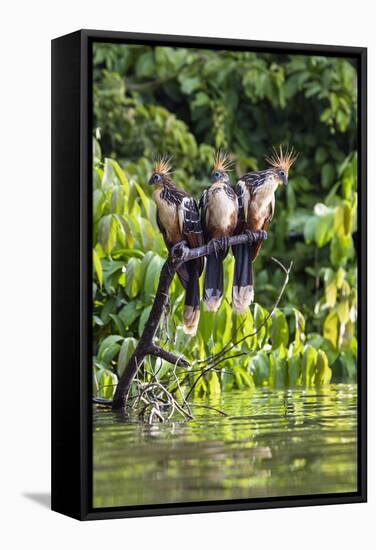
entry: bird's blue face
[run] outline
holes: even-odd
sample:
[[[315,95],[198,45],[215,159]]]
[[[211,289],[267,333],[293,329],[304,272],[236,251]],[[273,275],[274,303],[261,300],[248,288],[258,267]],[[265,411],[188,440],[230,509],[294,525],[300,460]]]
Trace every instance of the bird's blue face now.
[[[149,184],[154,185],[158,185],[156,184],[162,183],[162,179],[163,179],[161,175],[157,173],[154,173],[151,177],[149,181]]]
[[[288,181],[288,176],[286,172],[284,170],[280,169],[277,172],[277,174],[281,184],[287,185]]]
[[[215,183],[223,179],[227,179],[224,177],[227,176],[225,172],[217,171],[213,171],[210,176],[210,181],[211,179],[212,183]]]

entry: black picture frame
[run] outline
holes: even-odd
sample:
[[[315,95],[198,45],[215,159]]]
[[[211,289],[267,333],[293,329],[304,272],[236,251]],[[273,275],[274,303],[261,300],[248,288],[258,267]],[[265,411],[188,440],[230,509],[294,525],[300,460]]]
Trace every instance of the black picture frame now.
[[[52,40],[52,509],[77,519],[83,520],[225,511],[300,506],[365,502],[367,498],[367,356],[366,350],[367,330],[367,192],[366,188],[367,168],[367,48],[198,37],[161,35],[89,30],[81,30]],[[358,229],[359,310],[358,323],[359,346],[358,393],[358,491],[353,493],[316,495],[300,497],[262,498],[233,501],[203,502],[97,509],[92,508],[92,503],[91,364],[91,279],[92,275],[91,254],[91,169],[92,149],[91,132],[92,96],[91,52],[94,41],[223,49],[320,55],[356,58],[358,65],[358,87],[359,117],[358,132],[360,157],[358,180],[359,184]]]

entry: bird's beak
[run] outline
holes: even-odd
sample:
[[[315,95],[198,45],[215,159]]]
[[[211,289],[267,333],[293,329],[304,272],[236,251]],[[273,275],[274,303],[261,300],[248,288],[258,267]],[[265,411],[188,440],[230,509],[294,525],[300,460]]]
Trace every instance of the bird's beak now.
[[[285,175],[282,177],[282,181],[285,187],[286,185],[287,187],[288,182],[288,178],[287,175]]]
[[[153,185],[154,181],[153,183],[153,177],[150,178],[148,183],[150,184],[148,185]]]

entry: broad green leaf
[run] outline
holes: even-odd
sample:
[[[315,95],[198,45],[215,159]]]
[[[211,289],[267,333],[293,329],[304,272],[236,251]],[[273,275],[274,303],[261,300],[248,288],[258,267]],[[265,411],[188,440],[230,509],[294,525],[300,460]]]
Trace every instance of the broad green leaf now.
[[[93,263],[95,271],[96,274],[100,285],[101,288],[103,284],[103,272],[101,262],[95,249],[93,249]]]
[[[140,185],[135,181],[134,182],[134,186],[137,191],[146,214],[147,218],[150,219],[152,206],[151,200],[147,197],[144,191]]]
[[[328,282],[326,283],[325,288],[325,295],[326,303],[329,308],[333,308],[336,303],[337,299],[337,286],[336,277],[333,275],[332,279]]]
[[[293,355],[288,358],[288,375],[289,387],[294,387],[300,384],[301,382],[302,368],[301,370],[302,361],[302,357],[299,355]]]
[[[138,318],[141,312],[139,311],[137,307],[137,302],[133,301],[127,304],[120,310],[119,315],[125,327],[130,327],[134,321]]]
[[[149,263],[147,267],[146,274],[144,282],[144,290],[146,294],[150,296],[155,295],[158,286],[160,273],[163,265],[165,261],[159,256],[155,254]]]
[[[114,186],[111,193],[110,208],[110,212],[114,214],[123,214],[125,202],[124,192],[121,186],[117,185],[115,186]]]
[[[337,306],[337,312],[340,323],[345,324],[347,323],[350,317],[349,300],[347,299],[342,299]]]
[[[112,214],[104,216],[99,222],[98,235],[99,241],[105,254],[109,255],[114,247],[116,242],[116,222]]]
[[[135,349],[137,345],[137,340],[132,337],[128,337],[124,339],[120,349],[117,365],[117,369],[119,376],[122,376],[124,369]]]
[[[331,311],[327,316],[324,321],[323,328],[323,332],[324,338],[326,338],[333,346],[335,348],[337,347],[338,335],[338,317],[336,311]]]
[[[286,319],[284,315],[280,310],[276,309],[272,317],[272,325],[270,333],[270,337],[272,344],[272,348],[278,348],[282,345],[287,346],[289,339],[289,333],[288,324]]]
[[[132,299],[136,297],[140,291],[142,287],[141,274],[141,261],[136,258],[131,258],[128,263],[126,267],[126,284],[125,289],[128,296]]]
[[[309,386],[313,384],[313,383],[318,351],[310,345],[307,345],[304,351],[302,361],[302,384],[305,386]]]
[[[209,395],[217,395],[221,393],[221,388],[218,376],[216,372],[212,371],[210,371],[207,377],[208,391]]]
[[[262,386],[267,384],[269,377],[269,371],[270,365],[268,355],[263,351],[259,351],[252,359],[251,365],[251,370],[253,377],[256,386]]]
[[[110,158],[110,162],[113,169],[118,179],[121,184],[126,195],[127,196],[129,192],[129,183],[127,178],[125,174],[119,165],[115,160],[111,159]]]
[[[105,203],[105,195],[101,189],[95,189],[93,193],[93,219],[94,223],[98,222],[100,219],[102,215],[104,209]]]
[[[332,376],[332,372],[328,364],[328,359],[324,351],[318,350],[316,367],[315,371],[314,384],[319,385],[324,385],[329,384]]]
[[[142,312],[140,316],[139,321],[138,331],[140,338],[145,328],[145,325],[149,317],[152,306],[147,306]]]

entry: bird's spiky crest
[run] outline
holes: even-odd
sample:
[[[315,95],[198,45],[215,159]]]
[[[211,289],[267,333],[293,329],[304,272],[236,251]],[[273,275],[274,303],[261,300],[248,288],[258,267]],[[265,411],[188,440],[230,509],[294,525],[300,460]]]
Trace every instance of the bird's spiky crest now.
[[[172,170],[171,162],[172,160],[172,155],[162,155],[155,158],[153,170],[154,172],[165,176],[171,174]]]
[[[226,152],[222,150],[219,150],[215,152],[214,157],[214,162],[213,171],[227,172],[231,170],[233,163],[229,156]]]
[[[292,147],[290,150],[287,147],[284,153],[282,146],[280,144],[278,152],[273,146],[273,152],[271,156],[265,156],[265,159],[273,168],[282,169],[287,175],[289,170],[292,165],[297,159],[299,155]]]

